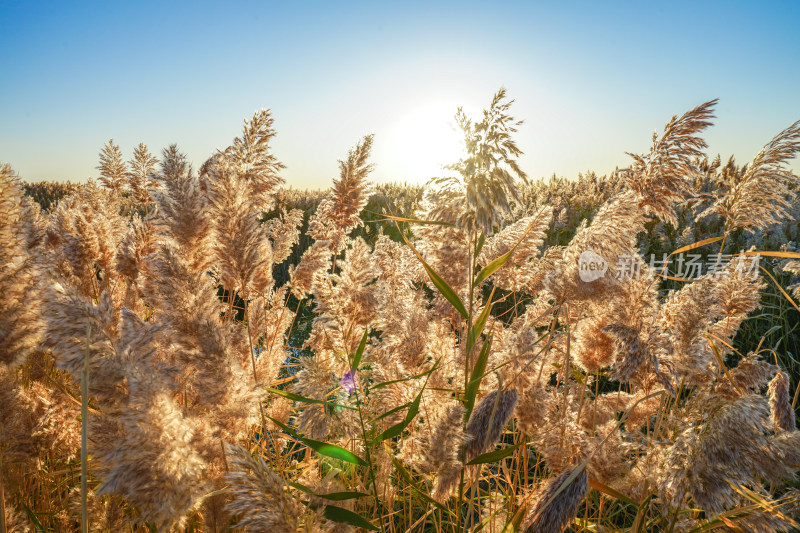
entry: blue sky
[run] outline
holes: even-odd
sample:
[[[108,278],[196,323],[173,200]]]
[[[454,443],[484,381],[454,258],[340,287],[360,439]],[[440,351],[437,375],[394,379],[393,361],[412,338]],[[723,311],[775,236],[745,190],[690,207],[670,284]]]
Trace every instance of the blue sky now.
[[[81,180],[96,175],[97,154],[105,141],[112,136],[128,158],[137,142],[145,142],[154,153],[175,142],[197,166],[239,134],[242,120],[261,108],[271,108],[276,122],[275,154],[287,167],[282,175],[294,188],[327,187],[337,172],[337,160],[366,133],[375,133],[374,181],[421,181],[437,172],[437,165],[457,156],[454,133],[447,125],[459,104],[475,115],[488,104],[494,92],[503,85],[515,100],[514,116],[526,120],[518,135],[523,169],[533,178],[592,170],[603,174],[630,162],[625,153],[646,151],[651,134],[671,117],[712,98],[720,97],[715,126],[708,131],[709,154],[735,155],[739,163],[749,160],[766,141],[800,117],[800,2],[508,2],[502,3],[344,2],[244,2],[227,4],[176,2],[155,3],[19,2],[2,0],[0,43],[0,162],[10,162],[23,179]]]

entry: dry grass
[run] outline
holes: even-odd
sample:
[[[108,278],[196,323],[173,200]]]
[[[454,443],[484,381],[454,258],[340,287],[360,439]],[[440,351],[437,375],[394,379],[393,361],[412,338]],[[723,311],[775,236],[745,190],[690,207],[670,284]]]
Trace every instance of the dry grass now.
[[[672,119],[647,155],[635,156],[632,167],[611,177],[529,183],[518,166],[511,104],[500,91],[480,122],[459,114],[469,153],[445,177],[420,191],[369,186],[371,136],[360,140],[340,164],[341,175],[329,193],[303,193],[281,188],[280,164],[270,152],[274,121],[266,110],[245,121],[242,135],[194,172],[175,145],[164,150],[159,162],[140,144],[128,164],[111,140],[101,151],[101,187],[89,183],[43,213],[26,196],[8,164],[0,169],[0,471],[0,531],[75,531],[85,511],[90,531],[440,531],[770,531],[794,528],[800,496],[794,485],[800,440],[795,421],[796,380],[776,363],[792,356],[756,337],[736,335],[756,320],[771,320],[769,331],[788,327],[788,292],[775,309],[763,297],[767,284],[738,252],[767,243],[789,274],[797,270],[797,179],[785,165],[798,152],[797,123],[780,134],[746,168],[704,159],[702,134],[713,116],[714,100]],[[672,250],[703,241],[695,250],[730,254],[716,259],[717,272],[693,279],[650,265],[647,250]],[[582,267],[586,250],[611,267],[605,276],[587,282]],[[635,268],[636,276],[612,275],[625,259]],[[78,387],[88,355],[88,393]],[[80,448],[80,423],[88,426],[88,446]],[[87,492],[81,493],[81,467],[88,467]],[[298,322],[310,307],[314,316],[308,327]]]

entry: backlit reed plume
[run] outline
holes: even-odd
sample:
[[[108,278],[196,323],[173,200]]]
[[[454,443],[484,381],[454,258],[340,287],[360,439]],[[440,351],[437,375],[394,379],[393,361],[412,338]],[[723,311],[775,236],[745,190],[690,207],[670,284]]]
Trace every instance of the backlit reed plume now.
[[[271,142],[276,133],[274,126],[274,120],[269,110],[263,109],[254,113],[252,120],[245,119],[242,134],[224,151],[225,159],[235,166],[235,170],[240,180],[244,182],[253,196],[251,200],[255,208],[261,211],[271,208],[275,191],[284,181],[278,174],[284,167],[271,152]]]
[[[768,395],[769,393],[770,413],[773,424],[776,431],[796,431],[796,424],[794,410],[792,405],[789,386],[790,386],[789,378],[785,372],[779,370],[769,384]]]
[[[701,425],[683,430],[671,448],[661,468],[662,478],[660,490],[665,502],[674,508],[681,505],[683,498],[689,497],[709,514],[715,515],[738,503],[738,494],[734,487],[755,483],[762,479],[778,484],[793,477],[794,467],[785,463],[784,451],[769,434],[771,427],[769,407],[765,397],[754,394],[748,394],[716,406],[705,404],[701,407],[709,413],[705,422]],[[737,450],[737,454],[730,454],[731,449]]]
[[[32,530],[28,521],[23,515],[23,514],[15,509],[7,503],[4,504],[4,509],[0,509],[0,511],[5,513],[4,522],[6,533],[30,533]]]
[[[230,471],[225,478],[230,486],[229,491],[233,497],[227,508],[230,513],[237,516],[237,527],[247,531],[273,531],[279,533],[293,533],[297,530],[298,520],[302,512],[297,502],[285,492],[283,480],[271,470],[260,457],[253,457],[244,447],[237,445],[228,445],[226,449]]]
[[[151,155],[144,143],[139,143],[134,149],[133,156],[128,162],[127,184],[133,196],[138,203],[145,206],[151,202],[150,191],[155,188],[154,175],[158,163],[158,159]]]
[[[121,193],[125,188],[128,175],[128,169],[123,159],[121,151],[118,145],[114,144],[113,139],[109,139],[100,152],[100,163],[97,168],[100,175],[99,179],[104,186],[117,193]]]
[[[710,207],[699,215],[698,219],[716,212],[725,219],[725,230],[729,232],[739,228],[748,231],[762,230],[778,222],[789,214],[790,203],[788,199],[793,194],[793,187],[797,182],[797,177],[787,167],[787,163],[795,157],[800,150],[800,120],[775,136],[753,159],[741,176],[731,172],[726,183],[721,183],[723,191]]]
[[[507,113],[515,100],[507,100],[506,90],[502,87],[494,96],[489,108],[485,110],[481,121],[473,122],[460,107],[455,117],[458,127],[462,130],[467,156],[447,168],[458,173],[460,177],[447,177],[434,179],[431,183],[435,187],[452,192],[453,205],[436,205],[431,212],[434,220],[446,218],[437,213],[438,209],[456,209],[458,213],[455,222],[467,232],[476,231],[489,235],[511,215],[512,202],[519,202],[519,197],[516,180],[527,181],[527,176],[518,165],[517,158],[522,154],[512,135],[523,122],[516,120]]]
[[[121,531],[132,526],[132,517],[125,500],[118,496],[98,496],[94,491],[89,491],[87,501],[90,533],[103,533],[111,531]],[[81,515],[81,497],[79,488],[75,488],[69,493],[68,514],[63,520],[65,528],[74,528],[79,523]]]
[[[163,530],[184,523],[189,513],[203,505],[207,525],[226,522],[221,488],[226,466],[222,443],[246,438],[259,419],[262,395],[255,381],[272,379],[285,358],[282,341],[294,315],[284,307],[285,291],[275,290],[272,272],[276,259],[271,245],[278,244],[281,262],[297,239],[298,214],[289,214],[281,224],[260,225],[261,208],[268,205],[279,178],[271,172],[281,167],[269,153],[268,142],[272,135],[270,114],[263,110],[247,123],[242,137],[198,177],[174,144],[164,151],[156,190],[147,190],[157,206],[144,220],[135,216],[129,224],[120,214],[119,198],[92,186],[59,204],[47,229],[47,253],[41,260],[55,278],[47,293],[47,341],[59,366],[78,378],[82,366],[88,329],[90,392],[99,410],[89,419],[94,472],[101,478],[99,493],[117,493],[139,508],[140,518]],[[216,293],[219,281],[230,294],[243,296],[247,305],[244,322],[220,301]],[[140,149],[138,155],[150,176],[153,161]],[[115,159],[109,154],[100,163],[108,167]]]
[[[518,400],[518,391],[514,388],[506,390],[495,390],[487,394],[477,405],[471,415],[466,427],[466,432],[472,438],[466,448],[466,457],[468,461],[473,459],[485,451],[495,446],[502,431],[513,412]]]
[[[634,160],[632,167],[626,172],[628,186],[639,196],[639,205],[644,206],[673,225],[677,225],[676,214],[673,204],[692,195],[691,180],[695,171],[692,162],[696,158],[702,155],[707,144],[698,134],[711,125],[710,119],[714,118],[713,109],[717,102],[715,98],[685,113],[679,118],[675,116],[668,122],[661,137],[654,132],[650,152],[645,156],[629,154]]]
[[[366,179],[373,166],[368,162],[373,140],[373,136],[367,135],[348,153],[347,159],[339,161],[340,175],[334,182],[333,189],[320,203],[316,211],[309,220],[308,235],[316,240],[306,252],[297,266],[291,270],[292,289],[295,294],[302,295],[310,293],[315,276],[330,268],[332,256],[340,252],[345,243],[347,235],[355,228],[363,224],[359,214],[367,202],[369,191]]]
[[[479,257],[480,263],[485,265],[514,249],[504,267],[496,272],[492,278],[492,283],[496,286],[509,290],[518,291],[534,294],[538,292],[550,266],[550,262],[541,256],[541,248],[546,237],[546,232],[553,222],[553,209],[546,204],[533,214],[508,225],[486,241]]]
[[[309,229],[308,234],[316,240],[327,240],[331,250],[335,253],[339,251],[345,235],[363,223],[359,215],[367,201],[369,194],[366,179],[374,166],[368,162],[373,142],[373,135],[366,135],[354,148],[349,151],[346,159],[339,161],[340,177],[334,180],[331,192],[320,204],[315,214],[309,222]]]
[[[563,472],[559,475],[548,480],[535,496],[521,528],[523,533],[559,533],[563,532],[576,515],[580,504],[588,491],[588,476],[585,469],[578,471],[570,469]]]
[[[80,446],[80,425],[76,422],[79,408],[66,393],[58,389],[49,388],[41,382],[35,381],[26,384],[17,379],[17,372],[4,365],[0,365],[0,434],[0,442],[4,443],[3,453],[6,458],[22,462],[30,466],[41,464],[48,456],[56,455],[67,460],[73,459],[78,453]]]
[[[3,295],[0,305],[0,365],[19,366],[39,343],[42,330],[40,288],[38,281],[39,272],[35,259],[37,242],[41,234],[38,208],[25,198],[18,179],[8,164],[0,165],[0,291]]]
[[[470,442],[472,437],[463,431],[464,407],[452,403],[444,407],[436,408],[433,412],[435,419],[425,425],[416,436],[404,441],[402,451],[402,458],[415,468],[424,473],[434,474],[436,477],[432,493],[434,498],[441,500],[450,496],[452,491],[458,483],[463,464],[461,460],[462,447]]]
[[[796,278],[800,277],[800,261],[788,261],[783,267],[783,271],[793,274]],[[800,283],[795,283],[792,289],[792,293],[796,298],[800,298]]]

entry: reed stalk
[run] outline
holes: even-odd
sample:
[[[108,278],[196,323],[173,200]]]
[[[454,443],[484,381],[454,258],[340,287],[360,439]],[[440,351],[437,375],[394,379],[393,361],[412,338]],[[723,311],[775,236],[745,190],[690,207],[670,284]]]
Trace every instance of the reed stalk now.
[[[84,359],[83,369],[81,375],[81,488],[81,529],[82,533],[88,533],[89,529],[88,508],[88,411],[89,396],[88,391],[91,333],[91,325],[87,325],[86,332],[86,349]]]

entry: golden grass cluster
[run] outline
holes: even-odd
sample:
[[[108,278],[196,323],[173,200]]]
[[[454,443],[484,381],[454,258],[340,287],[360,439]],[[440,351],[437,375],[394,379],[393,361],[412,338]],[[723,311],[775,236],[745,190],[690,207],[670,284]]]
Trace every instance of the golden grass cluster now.
[[[245,121],[242,135],[194,171],[174,144],[157,161],[141,143],[128,163],[112,140],[101,150],[100,183],[79,188],[44,213],[27,197],[8,164],[0,171],[0,531],[211,531],[340,532],[365,530],[461,532],[662,531],[779,531],[798,527],[800,439],[795,420],[796,382],[777,362],[786,358],[761,342],[743,346],[734,339],[760,306],[772,273],[747,270],[756,245],[767,243],[787,273],[800,275],[796,237],[779,231],[796,223],[798,179],[786,166],[800,149],[800,121],[775,136],[747,167],[704,160],[702,132],[712,123],[714,100],[670,120],[649,151],[611,179],[531,184],[518,166],[511,103],[500,90],[479,122],[458,113],[467,153],[425,188],[424,202],[369,183],[372,136],[361,139],[340,163],[340,176],[326,195],[281,189],[280,164],[270,152],[274,121],[266,110]],[[650,265],[641,237],[674,250],[718,252],[716,271],[690,280]],[[588,282],[582,270],[586,251],[612,267],[606,275]],[[297,317],[310,307],[314,314],[300,348],[289,344]],[[364,210],[375,193],[401,200],[379,213]],[[613,276],[613,267],[628,258],[637,276]],[[380,232],[364,231],[364,217],[383,221]]]

